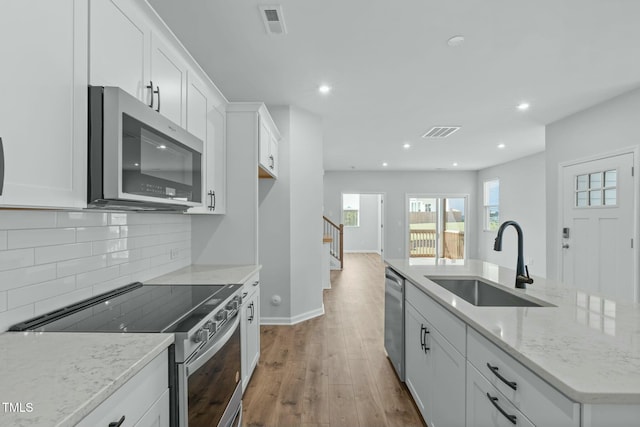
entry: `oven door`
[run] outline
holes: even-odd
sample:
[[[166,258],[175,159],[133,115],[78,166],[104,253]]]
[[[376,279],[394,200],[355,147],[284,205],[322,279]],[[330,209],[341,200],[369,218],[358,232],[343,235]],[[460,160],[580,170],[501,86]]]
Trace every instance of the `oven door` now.
[[[241,368],[240,337],[240,328],[239,317],[237,312],[234,317],[229,319],[226,324],[191,360],[184,364],[182,377],[184,386],[181,398],[182,402],[180,409],[182,425],[190,427],[230,427],[239,421],[241,414],[241,401],[242,393],[240,377]]]

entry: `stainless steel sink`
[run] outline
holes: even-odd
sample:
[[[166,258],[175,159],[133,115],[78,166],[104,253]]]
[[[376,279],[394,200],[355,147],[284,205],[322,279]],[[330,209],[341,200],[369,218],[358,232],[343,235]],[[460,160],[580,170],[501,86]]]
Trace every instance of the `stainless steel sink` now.
[[[432,281],[470,303],[476,306],[511,307],[542,307],[547,305],[534,302],[510,293],[495,286],[476,279],[451,279],[433,278],[425,276]]]

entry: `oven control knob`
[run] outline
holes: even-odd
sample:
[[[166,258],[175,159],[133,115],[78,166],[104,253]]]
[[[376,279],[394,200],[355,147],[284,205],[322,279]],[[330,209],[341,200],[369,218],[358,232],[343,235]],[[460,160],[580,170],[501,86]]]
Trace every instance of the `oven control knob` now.
[[[227,314],[225,310],[222,310],[215,314],[215,320],[220,321],[224,320],[227,318]]]
[[[225,307],[225,309],[230,310],[236,310],[238,307],[238,302],[236,301],[230,301]]]
[[[215,333],[216,329],[216,323],[210,320],[208,321],[207,321],[203,327],[205,329],[209,331],[209,333]]]
[[[239,295],[235,297],[234,296],[233,301],[235,301],[237,305],[237,307],[241,305],[242,303],[242,296]]]
[[[203,329],[199,329],[192,338],[195,343],[204,342],[202,341],[207,341],[208,337],[208,333],[207,331]]]

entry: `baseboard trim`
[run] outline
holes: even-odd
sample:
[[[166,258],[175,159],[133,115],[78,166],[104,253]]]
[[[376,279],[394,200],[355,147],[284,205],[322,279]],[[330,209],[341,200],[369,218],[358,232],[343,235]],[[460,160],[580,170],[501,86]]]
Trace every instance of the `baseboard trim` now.
[[[342,252],[347,253],[371,253],[380,254],[380,251],[378,250],[345,250]]]
[[[261,317],[260,322],[261,325],[293,325],[319,316],[324,315],[324,303],[321,308],[302,313],[293,317]]]

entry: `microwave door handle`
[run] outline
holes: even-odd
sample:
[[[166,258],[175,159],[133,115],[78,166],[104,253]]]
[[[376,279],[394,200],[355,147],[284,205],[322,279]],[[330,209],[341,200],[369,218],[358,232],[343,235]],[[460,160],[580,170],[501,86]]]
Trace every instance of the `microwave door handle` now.
[[[228,323],[222,336],[216,338],[208,348],[202,350],[201,354],[197,356],[194,360],[188,363],[185,368],[187,377],[199,369],[216,353],[227,343],[234,333],[239,324],[239,318],[236,314],[236,316],[230,327]]]

